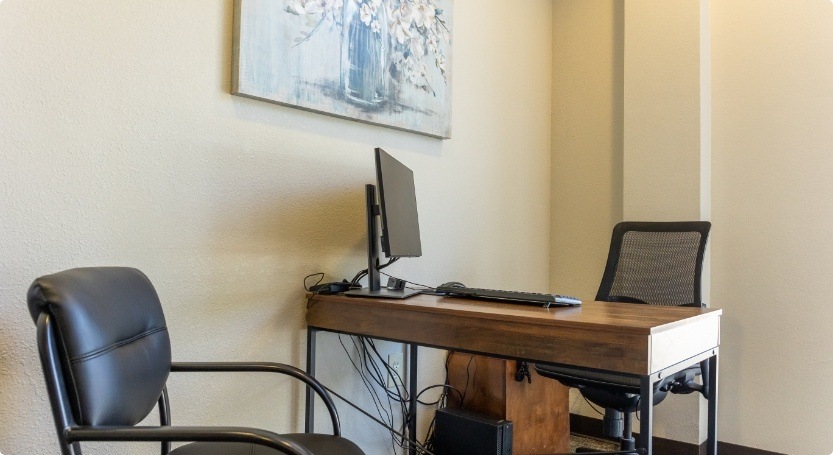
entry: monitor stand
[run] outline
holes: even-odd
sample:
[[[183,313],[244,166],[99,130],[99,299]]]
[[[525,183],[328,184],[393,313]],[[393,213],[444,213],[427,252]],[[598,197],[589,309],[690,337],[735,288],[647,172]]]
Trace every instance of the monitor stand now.
[[[350,290],[345,292],[346,296],[377,298],[400,299],[407,298],[420,293],[422,291],[409,289],[397,290],[381,287],[380,283],[379,260],[379,236],[377,226],[377,218],[380,213],[379,207],[376,203],[376,187],[370,183],[366,187],[366,212],[368,252],[368,288]]]
[[[404,289],[406,290],[394,290],[386,288],[381,288],[374,291],[368,288],[363,288],[361,289],[354,289],[345,292],[345,295],[356,297],[383,298],[394,299],[404,299],[420,293],[420,290]]]

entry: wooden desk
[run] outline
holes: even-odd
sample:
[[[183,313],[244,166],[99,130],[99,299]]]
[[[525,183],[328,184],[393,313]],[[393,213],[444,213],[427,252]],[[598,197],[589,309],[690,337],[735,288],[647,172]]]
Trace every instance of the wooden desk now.
[[[485,301],[422,295],[403,300],[376,299],[335,295],[316,295],[309,300],[307,310],[308,337],[307,358],[308,373],[315,375],[315,333],[320,330],[365,336],[410,344],[409,384],[414,398],[416,394],[416,369],[417,347],[423,346],[539,363],[563,364],[627,374],[640,378],[641,385],[639,445],[652,454],[653,384],[661,378],[708,358],[710,364],[709,375],[711,387],[707,394],[709,406],[707,454],[716,455],[717,378],[720,320],[722,310],[599,302],[586,302],[580,307],[541,308]],[[312,393],[307,394],[307,431],[312,431]],[[416,419],[412,419],[413,425],[408,431],[414,437]]]

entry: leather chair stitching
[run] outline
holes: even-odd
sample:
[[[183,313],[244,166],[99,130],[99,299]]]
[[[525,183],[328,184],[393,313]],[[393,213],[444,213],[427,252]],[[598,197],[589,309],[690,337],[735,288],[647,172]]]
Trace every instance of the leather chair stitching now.
[[[117,342],[83,355],[70,359],[72,364],[78,363],[95,358],[118,348],[137,341],[153,334],[166,330],[166,326],[161,326],[147,331],[130,338]]]

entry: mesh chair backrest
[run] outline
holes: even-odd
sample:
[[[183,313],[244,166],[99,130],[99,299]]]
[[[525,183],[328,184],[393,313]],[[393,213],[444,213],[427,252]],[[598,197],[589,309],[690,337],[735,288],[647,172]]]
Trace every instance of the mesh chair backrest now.
[[[642,302],[657,305],[701,304],[701,275],[704,251],[711,223],[698,221],[694,222],[621,222],[614,228],[608,260],[596,300],[609,301]]]
[[[53,321],[68,398],[77,424],[100,426],[135,425],[148,415],[158,400],[170,372],[171,348],[165,320],[157,294],[147,277],[139,270],[121,267],[93,267],[73,269],[38,278],[29,289],[28,304],[31,315],[36,322],[42,313],[49,314]]]

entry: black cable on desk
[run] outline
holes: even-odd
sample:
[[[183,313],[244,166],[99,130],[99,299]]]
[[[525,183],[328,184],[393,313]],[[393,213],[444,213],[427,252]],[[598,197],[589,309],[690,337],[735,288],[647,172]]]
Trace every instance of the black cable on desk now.
[[[420,286],[425,290],[433,290],[437,288],[430,286],[422,284],[407,280],[401,280],[408,283]],[[390,278],[400,279],[400,278],[392,276],[392,275],[382,272],[379,274],[384,275]],[[415,288],[410,288],[413,289]]]
[[[319,273],[314,273],[306,276],[303,281],[305,291],[312,292],[314,291],[311,291],[312,286],[315,286],[322,282],[325,275],[323,272],[317,272]],[[316,277],[314,276],[318,276],[318,279],[314,285],[310,286],[307,285],[307,280],[312,277]]]
[[[368,275],[369,271],[368,269],[363,269],[355,275],[351,282],[352,285],[356,285],[363,278]],[[384,264],[378,265],[377,270],[381,270],[391,265],[399,260],[401,258],[395,257],[390,259]]]

